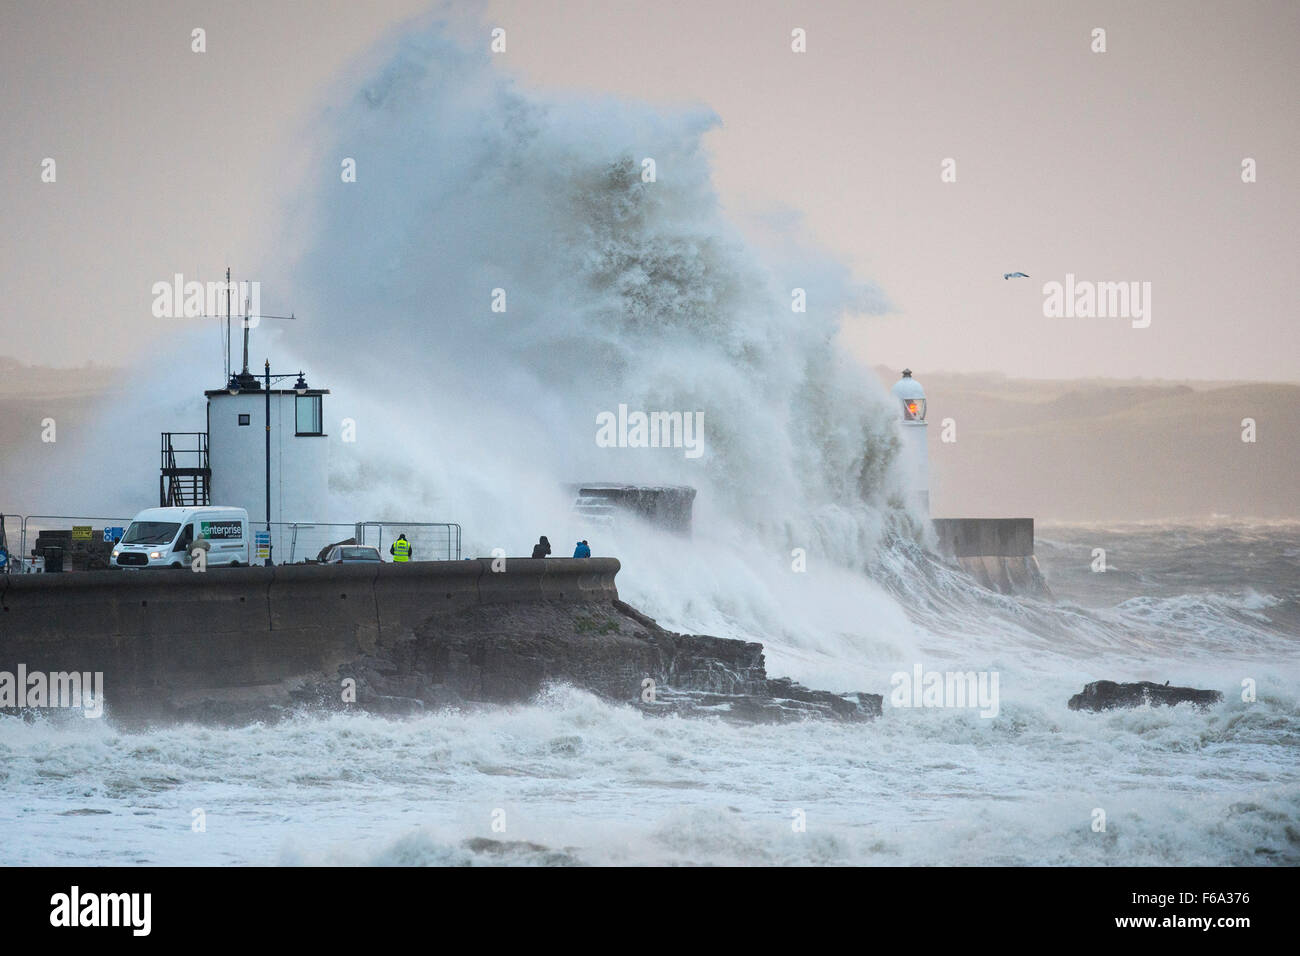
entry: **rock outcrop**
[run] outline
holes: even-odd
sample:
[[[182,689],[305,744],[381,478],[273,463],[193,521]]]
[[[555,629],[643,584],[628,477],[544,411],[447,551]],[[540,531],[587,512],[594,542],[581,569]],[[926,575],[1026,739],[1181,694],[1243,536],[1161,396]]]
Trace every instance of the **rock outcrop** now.
[[[1189,702],[1199,707],[1205,707],[1223,700],[1223,694],[1217,691],[1155,684],[1150,682],[1124,683],[1103,680],[1087,684],[1082,692],[1070,698],[1068,705],[1071,710],[1102,711],[1120,707],[1169,706]]]
[[[523,603],[509,606],[475,607],[432,617],[407,638],[341,665],[336,674],[309,682],[296,696],[300,702],[335,706],[342,680],[355,680],[356,707],[382,713],[408,713],[436,707],[526,703],[551,685],[561,683],[587,690],[611,702],[631,704],[649,715],[715,716],[732,721],[775,722],[816,718],[857,721],[881,715],[882,696],[862,693],[840,694],[810,690],[790,680],[767,678],[762,644],[700,635],[685,635],[669,631],[617,599],[607,604]]]

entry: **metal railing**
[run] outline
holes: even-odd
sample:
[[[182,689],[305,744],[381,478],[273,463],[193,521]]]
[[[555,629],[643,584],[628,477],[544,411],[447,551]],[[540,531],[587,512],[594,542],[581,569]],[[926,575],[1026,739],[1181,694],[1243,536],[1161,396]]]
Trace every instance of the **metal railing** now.
[[[162,432],[161,437],[161,461],[159,483],[159,506],[204,506],[209,504],[211,473],[209,455],[209,437],[207,432]]]
[[[20,572],[25,551],[22,535],[23,517],[18,515],[0,513],[0,547],[5,553],[4,564],[0,569],[0,573]]]
[[[271,555],[274,564],[293,564],[316,560],[327,546],[351,539],[358,544],[377,547],[384,561],[390,560],[389,547],[403,532],[412,546],[412,560],[459,560],[461,556],[461,525],[454,523],[364,521],[354,523],[324,522],[271,522]],[[266,523],[252,519],[250,537],[266,530]],[[261,563],[250,554],[251,564]]]
[[[358,543],[378,547],[382,556],[387,556],[391,546],[400,534],[405,534],[412,550],[412,560],[461,560],[461,526],[456,523],[405,522],[391,521],[371,521],[359,523]]]
[[[78,527],[89,527],[91,532],[88,539],[68,539],[68,546],[65,550],[65,560],[75,561],[85,557],[92,564],[102,563],[107,566],[107,555],[111,548],[104,545],[104,530],[110,527],[128,527],[130,519],[98,516],[42,515],[30,515],[22,518],[20,541],[20,561],[16,563],[10,560],[10,573],[18,573],[33,568],[33,552],[42,534],[53,532],[70,532]],[[6,524],[9,519],[16,516],[6,516]]]
[[[349,539],[356,539],[358,525],[353,523],[294,522],[271,522],[272,559],[275,564],[298,563],[317,560],[319,554],[326,546]],[[265,531],[266,523],[253,520],[250,540],[255,533]],[[251,564],[261,563],[250,553]]]
[[[163,468],[177,466],[177,456],[187,456],[181,459],[185,468],[206,469],[210,467],[209,456],[209,438],[207,432],[161,432],[161,463]]]
[[[391,560],[388,549],[400,534],[405,534],[412,547],[412,560],[460,560],[462,529],[458,523],[380,521],[350,522],[271,522],[272,556],[275,564],[314,562],[326,546],[350,539],[358,543],[377,547],[385,561]],[[85,516],[30,515],[2,514],[4,538],[0,543],[10,557],[0,573],[21,573],[35,569],[31,551],[43,534],[56,533],[60,540],[66,540],[65,557],[81,563],[93,563],[100,551],[106,557],[112,548],[104,543],[104,532],[109,527],[127,528],[132,519]],[[266,524],[249,518],[250,563],[256,564],[256,533],[265,531]],[[89,539],[62,538],[73,529],[88,526],[92,530]]]

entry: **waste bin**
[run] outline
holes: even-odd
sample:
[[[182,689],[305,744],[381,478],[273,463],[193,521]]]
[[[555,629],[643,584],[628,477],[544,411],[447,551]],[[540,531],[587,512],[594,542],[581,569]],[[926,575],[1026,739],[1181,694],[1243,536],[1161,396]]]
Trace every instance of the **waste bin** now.
[[[50,573],[63,572],[64,549],[56,546],[45,547],[44,556],[45,573]]]

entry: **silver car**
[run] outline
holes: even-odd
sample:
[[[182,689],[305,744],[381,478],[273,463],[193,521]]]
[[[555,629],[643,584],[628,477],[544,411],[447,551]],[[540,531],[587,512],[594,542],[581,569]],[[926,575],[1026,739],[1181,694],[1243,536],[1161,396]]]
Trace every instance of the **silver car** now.
[[[330,549],[322,563],[329,564],[356,563],[382,563],[382,559],[377,548],[372,546],[346,545],[337,545]]]

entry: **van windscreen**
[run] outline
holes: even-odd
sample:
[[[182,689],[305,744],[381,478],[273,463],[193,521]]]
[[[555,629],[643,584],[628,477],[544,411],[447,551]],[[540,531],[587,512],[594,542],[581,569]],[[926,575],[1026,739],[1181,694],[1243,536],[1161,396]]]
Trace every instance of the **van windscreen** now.
[[[121,544],[136,544],[153,545],[166,544],[172,541],[180,527],[180,523],[143,521],[132,523],[121,540]]]

